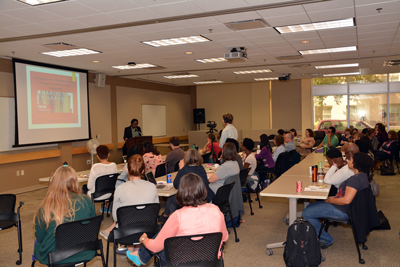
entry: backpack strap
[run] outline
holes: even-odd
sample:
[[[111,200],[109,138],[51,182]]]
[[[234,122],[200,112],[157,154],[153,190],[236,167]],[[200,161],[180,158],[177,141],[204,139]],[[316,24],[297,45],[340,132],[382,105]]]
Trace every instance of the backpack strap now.
[[[309,263],[307,255],[308,255],[308,244],[309,236],[310,226],[306,224],[302,224],[306,227],[305,234],[304,242],[303,258],[304,266],[309,266]]]
[[[298,224],[294,224],[293,226],[294,230],[296,233],[293,240],[290,240],[290,242],[294,243],[294,248],[292,253],[289,258],[288,262],[288,266],[291,266],[295,259],[297,255],[298,247],[298,237],[299,233],[298,228],[299,225]]]

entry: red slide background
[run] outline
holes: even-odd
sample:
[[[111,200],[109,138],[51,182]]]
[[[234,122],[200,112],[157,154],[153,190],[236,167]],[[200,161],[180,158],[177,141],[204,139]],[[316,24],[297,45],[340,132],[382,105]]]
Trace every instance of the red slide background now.
[[[74,77],[54,74],[43,73],[31,71],[30,73],[31,91],[32,122],[32,124],[46,124],[69,123],[78,123],[78,120],[77,85],[76,78],[74,82]],[[51,93],[50,97],[56,99],[60,99],[62,94],[59,93],[72,93],[73,108],[72,112],[68,107],[68,113],[65,112],[65,107],[63,110],[61,107],[63,101],[58,100],[57,109],[55,108],[56,104],[56,100],[42,100],[44,99],[38,100],[38,91],[40,91],[39,95],[43,94],[43,91]],[[38,104],[40,100],[40,104]]]

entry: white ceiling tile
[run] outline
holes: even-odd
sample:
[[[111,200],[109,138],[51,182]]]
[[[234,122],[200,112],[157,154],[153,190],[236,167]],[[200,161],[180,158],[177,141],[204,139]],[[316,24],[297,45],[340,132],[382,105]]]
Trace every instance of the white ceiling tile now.
[[[243,38],[241,38],[237,39],[225,40],[216,41],[223,46],[228,47],[226,48],[241,47],[253,44],[252,42],[247,39]]]
[[[0,37],[3,38],[8,38],[15,37],[23,35],[23,33],[19,31],[10,29],[8,28],[0,27]],[[0,46],[7,45],[7,43],[2,43]]]
[[[308,12],[316,12],[324,10],[329,10],[342,8],[353,7],[353,1],[345,0],[337,0],[333,1],[326,1],[318,3],[305,4],[303,5],[304,9]]]
[[[168,22],[164,23],[158,23],[141,26],[139,27],[146,32],[156,32],[168,30],[179,29],[183,29],[184,27],[178,23],[174,22]]]
[[[25,25],[21,25],[9,27],[7,28],[9,29],[21,32],[25,34],[30,34],[28,35],[35,34],[40,34],[52,32],[54,31],[52,28],[44,26],[37,24],[29,24]]]
[[[167,4],[148,7],[148,9],[152,10],[154,12],[166,17],[171,16],[185,15],[190,14],[199,13],[203,12],[203,10],[192,3],[190,2],[181,2],[177,3],[171,3]]]
[[[357,32],[356,27],[345,27],[347,28],[342,28],[330,29],[322,30],[318,31],[319,36],[322,38],[334,36],[349,36],[347,35],[353,36],[355,37]]]
[[[332,59],[331,54],[327,53],[325,54],[321,54],[307,55],[303,55],[303,59],[304,58],[308,61],[325,60],[330,60]]]
[[[146,41],[157,40],[161,38],[159,35],[154,33],[149,32],[147,33],[143,33],[128,35],[124,35],[125,38],[132,40],[138,41],[138,42],[142,41]]]
[[[388,50],[390,48],[390,44],[375,44],[365,43],[358,46],[358,48],[359,51],[373,51],[379,49],[383,49]]]
[[[249,5],[243,0],[221,0],[215,1],[195,0],[191,0],[191,2],[206,12],[211,11],[229,9],[231,9],[243,7],[247,7]]]
[[[389,13],[398,12],[400,11],[400,4],[399,0],[394,2],[387,2],[379,3],[368,5],[360,6],[356,6],[356,11],[357,17],[367,16],[376,15],[384,15]],[[377,8],[383,8],[381,9],[378,14]]]
[[[73,19],[64,19],[60,20],[57,20],[49,22],[45,22],[39,23],[40,25],[52,28],[53,29],[59,31],[63,31],[79,29],[86,28],[88,27],[88,25],[78,22]]]
[[[355,6],[359,6],[368,5],[379,3],[388,2],[398,2],[398,0],[355,0]]]
[[[248,11],[250,12],[244,12],[240,13],[230,14],[215,16],[216,19],[223,23],[233,22],[249,20],[258,19],[262,18],[261,17],[257,12],[253,11]]]
[[[61,1],[63,2],[58,2],[46,5],[42,5],[38,6],[39,9],[47,12],[67,18],[71,18],[83,16],[93,15],[101,13],[101,12],[92,8],[82,5],[77,2],[73,1]]]
[[[268,18],[273,17],[286,16],[290,16],[296,14],[301,14],[305,15],[306,14],[304,8],[300,5],[295,5],[291,6],[285,7],[266,9],[257,11],[258,14],[262,17]]]
[[[27,8],[28,6],[28,5],[21,2],[20,2],[13,0],[1,0],[0,3],[0,10],[2,11],[16,9]]]
[[[278,36],[279,34],[275,29],[271,28],[262,28],[258,29],[253,29],[247,30],[237,31],[241,36],[249,38],[256,37],[265,36],[269,36],[273,35]]]
[[[137,26],[133,27],[131,27],[117,28],[110,31],[116,35],[122,35],[120,36],[135,34],[141,33],[145,33],[146,32],[143,28]]]
[[[79,0],[79,3],[86,6],[99,11],[107,13],[108,12],[130,9],[138,8],[142,7],[142,6],[129,0],[118,0],[117,4],[116,5],[116,1],[104,0]]]
[[[117,18],[110,16],[106,14],[95,14],[97,15],[86,16],[74,18],[74,21],[82,23],[87,25],[91,27],[103,26],[107,25],[118,24],[125,22]]]
[[[195,27],[187,27],[191,30],[192,30],[197,33],[202,35],[211,33],[210,32],[210,29],[212,34],[219,33],[233,32],[232,31],[232,29],[230,29],[223,24],[219,23],[221,24],[210,25]]]
[[[357,30],[358,34],[362,33],[373,32],[390,30],[394,30],[395,32],[399,26],[399,22],[392,22],[388,23],[385,23],[377,24],[362,26],[357,26]]]
[[[394,37],[380,37],[382,38],[367,39],[359,40],[360,43],[375,44],[390,44],[392,42],[393,38]]]
[[[400,20],[400,18],[399,13],[391,13],[387,14],[380,14],[372,16],[358,17],[357,15],[356,20],[356,25],[360,26],[374,24],[384,23],[399,22]]]
[[[264,18],[270,25],[274,27],[281,26],[286,26],[295,24],[299,24],[310,23],[311,21],[309,17],[308,17],[306,13],[302,14],[294,14],[290,16],[285,16],[269,17],[264,17]]]
[[[349,51],[351,52],[346,52],[330,53],[330,54],[333,59],[340,59],[357,58],[358,56],[358,51]]]
[[[193,36],[197,35],[197,33],[191,30],[187,29],[176,29],[172,30],[168,30],[160,31],[155,32],[162,38],[169,38],[182,37]]]
[[[154,6],[163,5],[171,3],[182,3],[190,1],[188,0],[154,0],[150,1],[146,0],[132,0],[132,2],[134,2],[140,5],[145,7]]]
[[[289,40],[308,40],[308,38],[319,38],[318,32],[316,31],[308,31],[306,32],[299,32],[291,33],[281,34],[284,39]]]
[[[388,53],[389,49],[379,49],[371,51],[364,50],[366,51],[359,51],[359,55],[360,57],[377,56],[383,56],[388,55]]]
[[[321,49],[319,48],[324,47],[324,43],[321,41],[311,41],[311,42],[307,44],[295,43],[297,44],[292,44],[293,48],[299,51],[306,50]]]
[[[379,31],[375,32],[361,33],[358,34],[358,39],[360,40],[369,39],[385,37],[389,37],[393,38],[395,35],[396,31],[394,30],[390,30],[386,31]]]
[[[117,18],[122,20],[126,22],[130,22],[146,20],[154,19],[159,18],[162,16],[146,8],[135,8],[137,9],[124,10],[106,13],[109,15]]]
[[[338,47],[344,47],[353,46],[357,46],[358,44],[357,40],[355,38],[350,40],[345,38],[338,40],[337,38],[333,37],[329,37],[329,40],[325,39],[323,41],[325,45],[325,47],[329,48]]]
[[[286,44],[287,46],[287,42],[281,35],[278,35],[274,36],[269,36],[261,37],[247,38],[250,40],[254,43],[256,44],[273,43],[277,43],[277,45]]]
[[[44,11],[38,8],[32,7],[28,7],[28,8],[10,10],[2,12],[2,13],[19,19],[28,21],[32,23],[37,23],[55,20],[63,19],[64,17],[58,15],[53,13]]]
[[[325,44],[330,43],[348,42],[352,41],[353,42],[357,42],[357,39],[355,35],[346,35],[342,36],[329,36],[321,38],[322,40]]]
[[[234,39],[238,39],[242,38],[242,36],[236,32],[235,32],[231,30],[231,32],[225,33],[216,33],[206,34],[202,34],[202,36],[206,37],[211,40],[214,41],[229,40]]]
[[[200,18],[181,20],[176,22],[183,26],[188,28],[193,27],[204,26],[208,25],[221,24],[220,21],[219,21],[213,17],[203,17],[205,18]]]
[[[353,7],[347,7],[349,8],[345,8],[330,10],[326,10],[318,12],[308,12],[308,15],[312,21],[312,22],[316,22],[332,20],[344,19],[356,17],[355,16]]]
[[[20,25],[27,24],[30,22],[25,20],[16,18],[12,16],[9,16],[4,14],[0,14],[0,23],[1,27],[15,26]]]

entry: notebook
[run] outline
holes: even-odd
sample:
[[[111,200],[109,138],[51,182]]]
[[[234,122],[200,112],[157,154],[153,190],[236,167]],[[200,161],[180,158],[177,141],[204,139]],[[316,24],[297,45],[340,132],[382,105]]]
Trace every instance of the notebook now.
[[[156,186],[157,190],[170,190],[173,186],[172,182],[171,184],[170,182],[169,184],[164,181],[157,182],[155,179],[152,171],[150,171],[146,173],[145,176],[148,181],[154,183]]]

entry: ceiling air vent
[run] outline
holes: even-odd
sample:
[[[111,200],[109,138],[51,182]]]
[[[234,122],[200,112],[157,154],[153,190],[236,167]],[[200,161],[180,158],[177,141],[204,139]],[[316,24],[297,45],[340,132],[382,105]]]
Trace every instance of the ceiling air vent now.
[[[390,61],[385,61],[383,65],[383,67],[389,67],[396,66],[400,65],[400,60],[388,60]]]
[[[309,64],[296,64],[292,65],[287,65],[291,68],[306,68],[312,66]]]
[[[57,43],[52,43],[43,45],[43,47],[49,48],[57,50],[68,50],[76,47],[76,46],[69,44],[61,42]]]
[[[265,20],[261,19],[253,19],[255,20],[251,20],[241,21],[235,22],[225,23],[226,26],[231,29],[236,31],[253,29],[260,28],[271,27]]]
[[[289,56],[284,56],[276,57],[276,59],[281,60],[296,60],[304,58],[300,55],[291,55]]]

